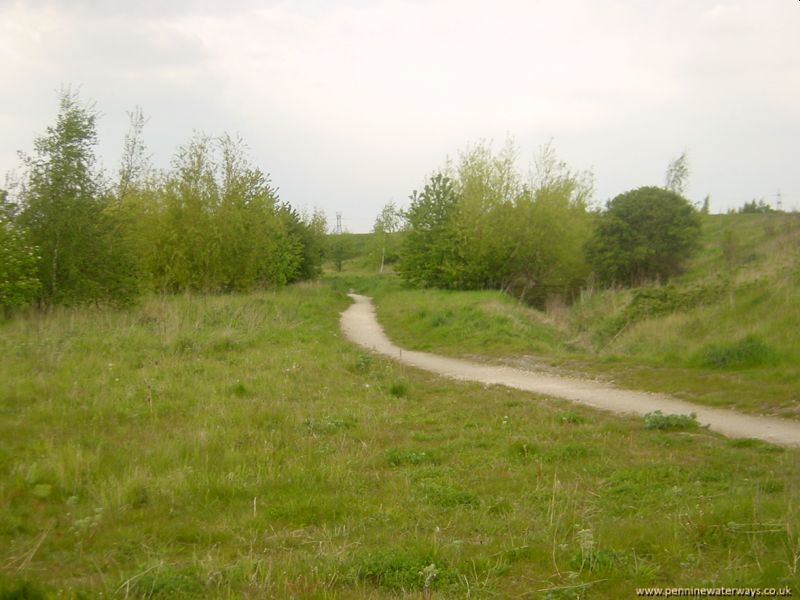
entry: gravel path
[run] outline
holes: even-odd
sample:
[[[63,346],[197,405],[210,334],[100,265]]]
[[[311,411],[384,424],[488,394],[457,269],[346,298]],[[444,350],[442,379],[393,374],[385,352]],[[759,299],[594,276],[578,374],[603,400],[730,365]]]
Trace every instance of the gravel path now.
[[[370,298],[355,294],[349,294],[355,302],[341,314],[341,326],[346,337],[356,344],[414,367],[423,369],[452,379],[502,385],[517,389],[565,399],[596,408],[617,413],[642,415],[658,410],[666,414],[695,414],[699,422],[724,435],[736,438],[754,438],[785,446],[800,447],[800,422],[777,418],[748,415],[724,409],[712,408],[675,399],[665,395],[619,389],[604,383],[522,370],[509,367],[486,365],[422,352],[405,350],[395,345],[389,340],[378,322]]]

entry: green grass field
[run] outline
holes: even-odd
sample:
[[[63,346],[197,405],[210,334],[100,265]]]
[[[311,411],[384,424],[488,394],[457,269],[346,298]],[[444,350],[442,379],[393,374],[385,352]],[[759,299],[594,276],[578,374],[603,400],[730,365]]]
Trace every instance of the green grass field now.
[[[757,413],[800,419],[800,214],[736,214],[704,217],[703,247],[685,275],[668,284],[636,289],[584,290],[571,304],[552,302],[545,311],[531,309],[496,291],[464,292],[407,289],[389,277],[376,282],[353,279],[355,287],[375,296],[379,318],[391,338],[401,345],[415,349],[494,360],[523,355],[538,363],[549,363],[571,374],[585,373],[614,381],[623,387],[670,393],[685,400]]]
[[[296,286],[280,292],[244,296],[151,298],[132,310],[72,309],[19,317],[0,326],[0,598],[600,598],[629,598],[638,586],[797,585],[800,562],[800,453],[746,440],[727,440],[700,428],[671,431],[646,428],[644,420],[613,417],[531,394],[442,380],[363,353],[340,337],[337,318],[348,302],[341,283]],[[538,332],[548,323],[509,320],[556,353],[569,342]],[[489,294],[485,301],[501,316],[519,309]]]

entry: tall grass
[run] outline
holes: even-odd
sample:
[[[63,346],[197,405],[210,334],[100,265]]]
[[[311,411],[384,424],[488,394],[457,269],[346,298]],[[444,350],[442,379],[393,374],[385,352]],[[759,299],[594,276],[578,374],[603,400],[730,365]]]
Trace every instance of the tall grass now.
[[[430,596],[439,598],[554,597],[620,598],[642,585],[784,585],[796,582],[800,544],[796,498],[800,488],[799,453],[748,441],[726,441],[705,431],[669,432],[646,429],[643,421],[612,417],[522,392],[440,380],[364,353],[341,339],[337,315],[348,303],[343,293],[325,285],[303,285],[277,293],[242,296],[153,298],[129,312],[94,309],[66,310],[23,318],[0,327],[0,597],[121,598],[385,598]]]

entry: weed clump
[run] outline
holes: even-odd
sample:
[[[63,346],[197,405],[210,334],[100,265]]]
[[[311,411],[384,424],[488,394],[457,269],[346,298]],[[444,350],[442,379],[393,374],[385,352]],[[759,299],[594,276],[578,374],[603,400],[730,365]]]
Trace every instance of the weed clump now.
[[[372,355],[364,353],[360,353],[358,357],[354,366],[355,371],[363,373],[368,373],[372,365],[373,359]]]
[[[541,452],[540,448],[537,445],[526,440],[515,440],[510,446],[510,452],[513,457],[524,460],[530,460]]]
[[[457,581],[458,573],[430,550],[407,548],[390,548],[372,554],[364,559],[358,566],[356,576],[358,580],[391,590],[403,591],[436,589],[445,585],[451,585]]]
[[[395,381],[389,386],[388,391],[391,396],[398,398],[408,397],[408,384],[404,381]]]
[[[476,507],[480,504],[478,496],[471,492],[446,485],[429,482],[425,482],[420,489],[422,498],[429,503],[433,505],[445,508],[452,508],[460,506],[469,507]]]
[[[734,343],[710,345],[701,350],[698,357],[699,364],[704,367],[719,369],[731,369],[756,367],[777,362],[778,354],[757,336],[749,335]]]
[[[248,390],[246,386],[241,381],[237,381],[236,383],[229,388],[229,393],[234,396],[241,398],[248,396]]]
[[[649,430],[674,431],[698,428],[699,424],[696,419],[696,413],[688,415],[673,414],[665,415],[659,410],[645,414],[645,428]]]

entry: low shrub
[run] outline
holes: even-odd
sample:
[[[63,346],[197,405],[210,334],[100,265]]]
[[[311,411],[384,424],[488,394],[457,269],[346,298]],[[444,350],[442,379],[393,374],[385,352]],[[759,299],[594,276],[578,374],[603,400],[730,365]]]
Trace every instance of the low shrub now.
[[[645,428],[649,430],[655,430],[670,431],[692,429],[698,427],[699,423],[697,422],[695,413],[688,415],[673,414],[665,415],[659,410],[645,414]]]
[[[776,352],[757,336],[749,335],[736,342],[727,344],[716,344],[707,346],[700,351],[697,357],[697,362],[703,367],[719,369],[730,369],[754,367],[777,362],[778,357]]]
[[[458,581],[458,573],[431,549],[412,548],[388,548],[374,553],[363,559],[356,569],[356,579],[387,589],[407,592],[413,590],[436,589],[443,585],[451,585]],[[435,568],[435,577],[430,576]]]

